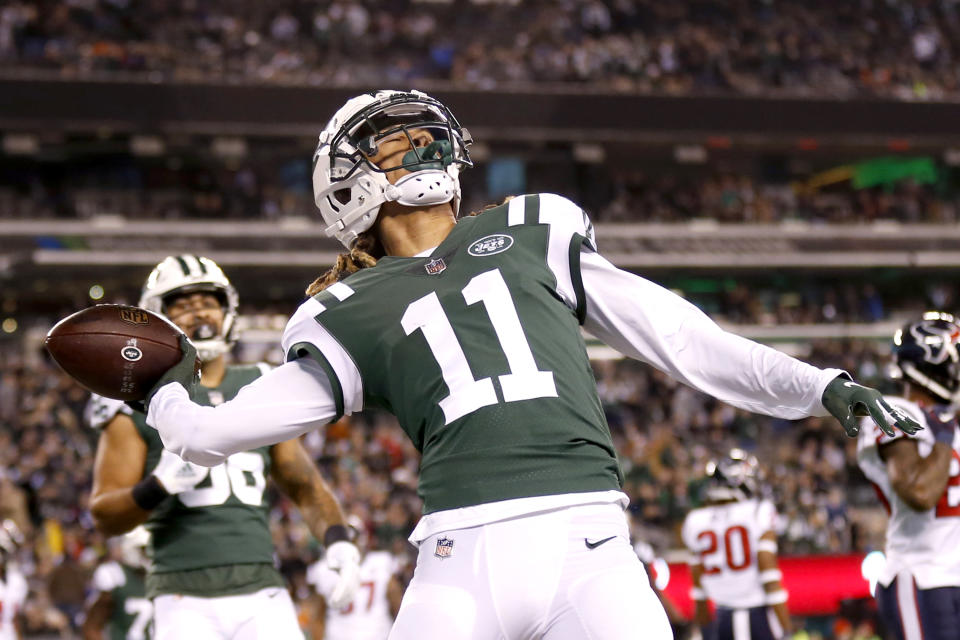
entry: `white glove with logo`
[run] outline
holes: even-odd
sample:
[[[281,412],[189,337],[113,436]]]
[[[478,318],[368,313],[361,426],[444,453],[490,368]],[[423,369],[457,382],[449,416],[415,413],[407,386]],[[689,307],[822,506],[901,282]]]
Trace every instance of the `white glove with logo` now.
[[[351,603],[359,587],[360,579],[360,554],[358,548],[352,543],[345,540],[340,540],[332,544],[327,548],[324,559],[328,568],[337,572],[340,576],[328,593],[322,593],[329,607],[333,609],[342,609]]]
[[[192,489],[204,479],[209,472],[209,468],[188,462],[164,448],[161,453],[160,461],[152,473],[169,494],[174,495]]]

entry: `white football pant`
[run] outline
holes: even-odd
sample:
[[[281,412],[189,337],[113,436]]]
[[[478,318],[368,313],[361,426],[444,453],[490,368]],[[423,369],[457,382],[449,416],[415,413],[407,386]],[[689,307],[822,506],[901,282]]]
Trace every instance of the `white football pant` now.
[[[154,599],[154,640],[182,640],[186,639],[209,640],[303,640],[304,635],[299,626],[296,612],[286,588],[272,587],[248,594],[207,598],[183,595],[161,595]]]
[[[665,640],[673,638],[668,619],[630,542],[625,514],[617,504],[576,506],[431,536],[421,544],[415,574],[407,590],[388,640]]]

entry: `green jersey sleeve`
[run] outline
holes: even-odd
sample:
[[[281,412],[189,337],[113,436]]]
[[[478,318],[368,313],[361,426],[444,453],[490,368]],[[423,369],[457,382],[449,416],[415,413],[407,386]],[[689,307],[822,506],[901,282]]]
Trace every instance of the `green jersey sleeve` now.
[[[352,357],[337,339],[319,322],[318,317],[326,310],[326,306],[315,298],[308,298],[298,309],[289,321],[282,336],[281,343],[287,362],[303,357],[311,357],[319,363],[329,378],[337,411],[332,423],[341,417],[363,409],[363,382],[358,368]],[[353,294],[353,290],[344,283],[337,283],[322,293],[341,301],[346,300]]]

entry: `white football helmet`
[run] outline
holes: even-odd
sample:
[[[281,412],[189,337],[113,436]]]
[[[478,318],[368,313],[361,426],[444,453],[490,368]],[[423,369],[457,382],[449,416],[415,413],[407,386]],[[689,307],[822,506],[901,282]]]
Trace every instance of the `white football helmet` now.
[[[153,312],[166,315],[166,302],[171,296],[199,292],[211,292],[219,298],[224,311],[224,319],[219,335],[209,336],[190,336],[203,363],[213,360],[230,350],[236,341],[236,323],[239,301],[237,292],[220,267],[210,258],[186,254],[167,257],[153,269],[142,290],[139,306]]]
[[[319,136],[319,143],[313,158],[313,181],[315,201],[327,226],[326,233],[350,248],[359,234],[372,227],[383,203],[393,201],[409,206],[441,204],[452,201],[455,215],[458,211],[461,197],[459,175],[460,169],[473,166],[467,148],[473,141],[466,129],[462,128],[448,108],[435,99],[420,91],[379,90],[352,98],[338,110]],[[378,140],[401,131],[410,139],[413,150],[407,153],[400,167],[383,170],[369,161],[366,156],[376,153]],[[412,131],[428,130],[435,140],[422,148],[414,147]],[[387,172],[403,168],[410,173],[391,185]]]
[[[150,533],[143,525],[139,525],[121,537],[120,546],[121,561],[126,565],[133,568],[140,568],[147,569],[150,563],[148,549],[150,542]]]

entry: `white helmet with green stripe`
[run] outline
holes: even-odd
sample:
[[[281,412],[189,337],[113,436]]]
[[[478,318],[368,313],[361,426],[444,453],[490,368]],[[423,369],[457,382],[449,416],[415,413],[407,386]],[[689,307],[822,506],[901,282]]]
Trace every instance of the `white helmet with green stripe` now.
[[[230,350],[236,341],[236,323],[239,302],[236,290],[219,266],[209,258],[188,254],[166,257],[153,269],[142,290],[139,306],[153,312],[166,315],[166,303],[171,297],[197,292],[210,292],[217,296],[223,308],[224,320],[219,334],[212,336],[191,336],[191,340],[196,347],[200,358],[205,362],[215,359]]]
[[[473,166],[467,148],[472,142],[470,135],[459,123],[447,107],[437,100],[420,91],[379,90],[354,97],[337,111],[321,133],[313,161],[313,181],[315,201],[326,225],[326,233],[350,248],[358,235],[372,227],[383,203],[394,201],[407,206],[426,206],[452,202],[454,213],[458,211],[461,197],[459,171]],[[402,132],[410,139],[412,149],[404,157],[400,166],[384,170],[369,161],[383,138]],[[416,130],[427,130],[434,141],[422,148],[413,144]],[[410,172],[392,184],[387,174],[401,169]]]

